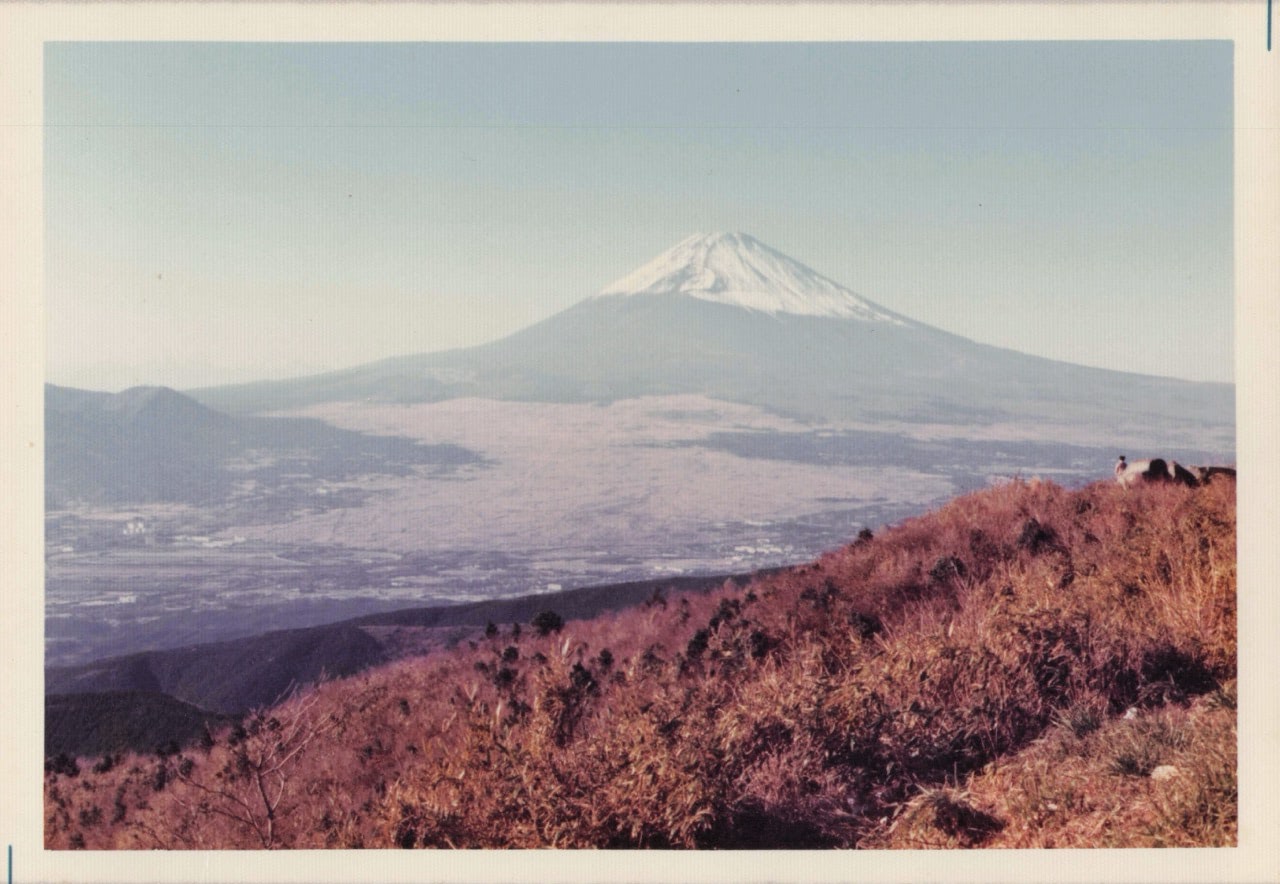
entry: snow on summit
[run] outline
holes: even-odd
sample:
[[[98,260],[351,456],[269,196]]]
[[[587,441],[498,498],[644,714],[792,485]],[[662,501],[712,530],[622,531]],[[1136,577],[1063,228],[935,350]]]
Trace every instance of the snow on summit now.
[[[743,233],[694,234],[633,272],[602,289],[595,297],[624,295],[679,294],[771,314],[781,313],[903,323],[899,318],[813,270]]]

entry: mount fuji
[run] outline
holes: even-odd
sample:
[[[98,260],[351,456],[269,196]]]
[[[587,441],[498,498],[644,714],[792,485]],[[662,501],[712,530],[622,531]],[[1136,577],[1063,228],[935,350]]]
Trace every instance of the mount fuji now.
[[[562,312],[495,342],[467,348],[394,358],[306,378],[189,391],[195,399],[213,408],[240,413],[279,410],[337,401],[426,402],[462,397],[538,402],[606,402],[649,395],[700,394],[815,422],[838,420],[931,422],[965,426],[1041,418],[1104,427],[1150,423],[1193,431],[1197,427],[1230,428],[1235,421],[1232,385],[1184,381],[1084,367],[977,343],[895,313],[743,233],[690,236],[647,263]]]
[[[630,274],[604,288],[595,299],[623,296],[675,294],[765,313],[854,319],[902,324],[901,319],[811,269],[779,253],[743,232],[708,235],[694,234]]]

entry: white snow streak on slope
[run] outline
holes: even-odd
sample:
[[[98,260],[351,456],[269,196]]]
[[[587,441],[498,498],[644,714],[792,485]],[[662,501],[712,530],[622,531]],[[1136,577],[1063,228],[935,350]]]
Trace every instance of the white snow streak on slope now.
[[[811,269],[774,250],[745,233],[718,233],[691,236],[636,270],[602,289],[595,297],[652,294],[679,294],[770,314],[784,313],[905,324],[901,319]]]

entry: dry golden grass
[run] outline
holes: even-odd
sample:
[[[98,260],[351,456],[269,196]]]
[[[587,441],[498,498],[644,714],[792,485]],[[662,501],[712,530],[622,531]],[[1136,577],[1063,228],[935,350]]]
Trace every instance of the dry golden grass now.
[[[1106,721],[1082,715],[1097,728],[1078,734],[1080,718],[1065,719],[1020,753],[993,761],[961,787],[944,787],[913,798],[890,824],[864,841],[863,846],[883,848],[953,848],[980,845],[994,848],[1189,847],[1236,845],[1236,730],[1234,709],[1215,693],[1186,707],[1175,706]],[[954,824],[956,818],[973,821],[967,827]]]
[[[263,714],[239,734],[223,733],[174,757],[125,756],[106,771],[46,775],[46,843],[50,848],[191,847],[890,847],[1223,845],[1235,840],[1235,496],[1230,482],[1195,489],[1155,487],[1126,492],[1108,482],[1069,492],[1050,483],[1014,482],[954,500],[939,510],[790,570],[703,596],[657,598],[638,609],[566,625],[550,635],[500,633],[451,653],[437,653],[316,689]]]

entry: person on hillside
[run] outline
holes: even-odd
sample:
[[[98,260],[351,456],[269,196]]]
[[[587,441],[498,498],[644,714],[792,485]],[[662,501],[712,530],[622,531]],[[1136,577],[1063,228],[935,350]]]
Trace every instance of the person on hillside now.
[[[1126,484],[1124,476],[1128,467],[1126,460],[1126,456],[1122,454],[1119,456],[1114,468],[1114,473],[1118,481],[1122,484]]]

